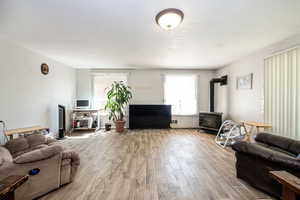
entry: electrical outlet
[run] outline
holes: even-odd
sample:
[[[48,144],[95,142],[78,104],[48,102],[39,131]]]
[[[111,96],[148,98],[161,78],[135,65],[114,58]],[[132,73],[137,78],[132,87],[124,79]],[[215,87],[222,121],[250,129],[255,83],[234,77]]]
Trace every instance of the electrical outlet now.
[[[173,124],[177,124],[178,122],[178,120],[171,120],[172,125]]]

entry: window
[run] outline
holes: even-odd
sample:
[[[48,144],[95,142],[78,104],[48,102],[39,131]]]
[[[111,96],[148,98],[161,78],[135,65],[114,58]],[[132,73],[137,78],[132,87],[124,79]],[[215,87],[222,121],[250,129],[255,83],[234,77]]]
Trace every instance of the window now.
[[[197,76],[193,75],[166,75],[165,77],[164,92],[165,104],[173,105],[172,106],[172,115],[192,115],[196,114],[197,110]]]
[[[104,109],[106,102],[107,97],[106,96],[107,93],[110,88],[110,87],[114,81],[122,81],[126,83],[127,81],[127,74],[123,73],[97,73],[93,78],[93,99],[94,107],[98,109]]]

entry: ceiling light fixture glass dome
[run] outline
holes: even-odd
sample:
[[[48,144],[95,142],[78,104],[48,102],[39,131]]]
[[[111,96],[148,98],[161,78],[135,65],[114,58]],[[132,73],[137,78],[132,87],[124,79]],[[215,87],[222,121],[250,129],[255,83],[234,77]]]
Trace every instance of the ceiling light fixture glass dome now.
[[[167,30],[171,30],[175,28],[180,24],[182,23],[184,17],[184,13],[181,10],[173,8],[169,8],[164,10],[163,10],[156,15],[155,19],[157,24],[162,28]]]

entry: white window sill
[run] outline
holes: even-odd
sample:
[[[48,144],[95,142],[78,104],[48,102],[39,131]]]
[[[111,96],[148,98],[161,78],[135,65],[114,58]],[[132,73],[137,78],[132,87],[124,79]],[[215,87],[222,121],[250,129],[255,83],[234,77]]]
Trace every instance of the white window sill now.
[[[99,114],[100,118],[102,116],[106,117],[104,116],[108,117],[109,115],[109,113],[101,113]],[[125,118],[129,116],[130,115],[126,115],[124,116]]]
[[[178,117],[196,117],[199,115],[195,114],[190,114],[192,115],[185,114],[179,115],[181,114],[176,114],[171,116]]]

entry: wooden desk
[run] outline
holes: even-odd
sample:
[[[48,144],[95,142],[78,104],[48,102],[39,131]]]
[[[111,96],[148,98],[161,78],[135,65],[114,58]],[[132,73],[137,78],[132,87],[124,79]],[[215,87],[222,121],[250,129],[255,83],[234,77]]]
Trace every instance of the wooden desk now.
[[[246,128],[245,129],[247,135],[246,140],[250,142],[251,142],[252,138],[253,140],[254,134],[254,130],[256,127],[256,133],[260,132],[260,129],[264,129],[263,130],[268,128],[272,128],[272,125],[264,123],[257,122],[245,121],[241,121],[242,125]],[[246,126],[250,126],[250,130],[248,131],[246,127]]]
[[[10,176],[0,181],[0,200],[14,200],[14,191],[20,186],[28,180],[29,176],[27,175],[19,176],[21,175],[13,175],[15,176]]]
[[[22,128],[7,130],[5,133],[6,135],[10,137],[10,139],[13,139],[13,135],[18,134],[29,134],[33,132],[38,131],[49,130],[49,129],[44,127],[38,126],[35,126],[31,127]]]
[[[276,179],[279,183],[281,183],[283,187],[283,191],[282,198],[284,200],[296,200],[296,194],[300,194],[300,179],[297,177],[285,171],[271,171],[270,173],[272,177]]]

